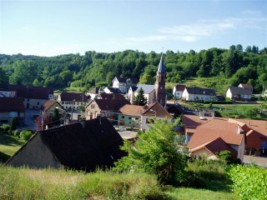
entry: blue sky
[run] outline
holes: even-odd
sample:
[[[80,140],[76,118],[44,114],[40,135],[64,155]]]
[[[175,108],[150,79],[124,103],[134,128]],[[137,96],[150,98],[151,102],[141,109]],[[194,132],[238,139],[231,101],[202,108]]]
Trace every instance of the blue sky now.
[[[100,52],[115,52],[129,49],[147,52],[153,51],[160,52],[168,50],[186,52],[192,49],[197,51],[214,47],[227,48],[233,44],[241,44],[244,48],[249,45],[256,45],[261,49],[267,46],[267,0],[261,0],[75,0],[0,0],[0,54],[17,54],[51,56],[72,53],[79,53],[83,55],[86,51],[94,50]]]

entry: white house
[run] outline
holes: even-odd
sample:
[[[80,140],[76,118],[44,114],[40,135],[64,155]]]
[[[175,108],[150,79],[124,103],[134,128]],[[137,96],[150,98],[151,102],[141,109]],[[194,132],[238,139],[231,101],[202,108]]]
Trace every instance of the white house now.
[[[226,97],[231,99],[232,100],[249,100],[251,99],[252,91],[248,89],[246,89],[239,87],[235,87],[233,86],[229,88],[228,89],[226,93]]]
[[[173,95],[175,99],[181,99],[182,97],[183,92],[186,87],[185,85],[176,85],[175,87],[174,85],[173,91]]]
[[[150,104],[155,102],[155,86],[153,85],[139,84],[136,86],[130,87],[130,88],[127,95],[129,100],[131,103],[132,105],[134,101],[136,96],[137,96],[140,89],[142,88],[144,92],[144,97],[146,98],[147,102],[147,104]]]
[[[182,96],[182,100],[183,99],[187,101],[215,101],[216,99],[216,95],[214,90],[212,89],[200,88],[194,87],[196,88],[186,87],[183,92]]]
[[[62,106],[66,111],[75,111],[79,110],[80,106],[85,106],[88,101],[87,96],[85,94],[79,93],[73,93],[63,92],[58,96],[57,100]]]
[[[121,92],[125,94],[126,93],[127,93],[130,87],[136,86],[136,85],[138,81],[136,78],[129,78],[115,77],[112,81],[112,87],[114,88],[118,88]]]

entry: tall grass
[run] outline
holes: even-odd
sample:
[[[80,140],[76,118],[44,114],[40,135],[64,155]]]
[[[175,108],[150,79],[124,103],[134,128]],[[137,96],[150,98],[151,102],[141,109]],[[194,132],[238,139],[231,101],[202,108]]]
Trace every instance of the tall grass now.
[[[98,171],[100,172],[86,174],[82,172],[59,170],[54,170],[50,169],[44,170],[35,170],[24,168],[16,168],[0,166],[0,199],[47,199],[51,200],[56,199],[115,199],[124,199],[128,200],[135,199],[166,199],[167,197],[161,190],[157,182],[156,177],[146,174],[139,173],[137,174],[119,174],[112,172],[108,172]]]

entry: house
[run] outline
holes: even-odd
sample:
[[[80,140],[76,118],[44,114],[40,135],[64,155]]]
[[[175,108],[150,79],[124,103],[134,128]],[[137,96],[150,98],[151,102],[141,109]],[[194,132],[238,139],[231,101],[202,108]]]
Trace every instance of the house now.
[[[34,109],[39,110],[46,101],[54,98],[53,94],[53,90],[52,88],[44,87],[28,87],[20,85],[8,85],[6,86],[5,87],[5,92],[8,93],[6,92],[12,93],[10,94],[16,94],[15,96],[18,97],[23,98],[25,108],[28,109]],[[11,95],[10,97],[15,97],[13,96],[15,95]]]
[[[219,137],[222,139],[235,150],[236,155],[242,160],[244,155],[265,155],[267,148],[267,133],[266,129],[267,121],[259,120],[233,119],[220,118],[210,117],[202,117],[190,115],[182,115],[182,121],[184,125],[184,133],[186,137],[185,143],[188,143],[189,151],[191,147],[192,155],[198,156],[203,149],[203,148],[207,148],[206,144],[212,145],[213,140],[215,143],[222,143],[217,141]],[[237,144],[236,139],[234,142],[228,139],[233,139],[237,136],[233,133],[243,136],[245,141],[244,150],[239,149],[240,145],[243,147],[241,143]],[[211,155],[209,151],[207,155],[209,155],[214,158],[216,157],[215,153],[223,149],[216,149],[216,144],[213,148],[213,155]],[[194,146],[190,146],[191,141],[192,139]],[[222,148],[223,144],[220,144],[220,148]]]
[[[107,87],[105,87],[103,91],[106,93],[111,94],[115,93],[118,94],[122,93],[119,88]]]
[[[24,99],[15,97],[13,98],[0,98],[0,124],[3,123],[11,123],[13,118],[15,118],[16,117],[19,123],[23,123],[25,114],[25,110],[23,102],[23,100]]]
[[[175,86],[174,85],[173,92],[174,99],[181,99],[182,97],[183,92],[186,87],[185,85],[179,85],[179,84]]]
[[[88,171],[93,171],[97,169],[105,169],[111,167],[115,161],[116,161],[126,154],[120,150],[120,146],[124,143],[122,139],[106,118],[100,118],[98,119],[90,120],[85,122],[72,124],[37,132],[30,140],[7,161],[7,165],[16,167],[25,166],[32,168],[54,168],[59,169],[61,168]]]
[[[118,88],[122,93],[126,94],[128,91],[130,87],[136,86],[136,85],[138,81],[138,79],[134,78],[127,78],[119,77],[115,77],[112,81],[112,87],[114,88]]]
[[[247,84],[241,83],[237,86],[244,89],[251,90],[252,93],[253,91],[253,87],[249,84]]]
[[[90,101],[86,106],[86,107],[85,111],[86,119],[93,119],[97,117],[98,116],[105,116],[109,118],[110,120],[114,120],[114,122],[117,118],[117,114],[120,108],[126,104],[130,104],[131,103],[122,96],[123,95],[117,94],[110,94],[102,93],[94,99]]]
[[[204,124],[197,127],[191,139],[188,143],[189,152],[191,157],[196,157],[205,155],[209,159],[218,159],[216,154],[223,150],[227,150],[231,152],[233,157],[237,158],[243,161],[245,150],[245,133],[239,125],[234,123],[230,123],[224,119],[213,119]]]
[[[138,86],[130,87],[130,88],[127,95],[128,98],[132,105],[134,102],[135,98],[138,94],[138,93],[140,90],[142,88],[144,92],[144,97],[146,98],[147,102],[147,104],[150,104],[155,102],[155,86],[153,85],[141,84],[136,85]]]
[[[103,91],[96,87],[96,88],[91,89],[90,91],[85,94],[87,95],[85,96],[90,97],[91,100],[95,98],[96,96],[102,92],[103,92]]]
[[[77,111],[79,110],[81,106],[85,106],[88,101],[88,99],[86,95],[81,93],[75,93],[63,92],[59,95],[58,96],[57,101],[59,102],[66,111]]]
[[[229,88],[228,89],[226,93],[226,97],[232,100],[241,100],[245,101],[250,100],[252,95],[252,91],[248,89],[246,89],[239,87],[235,87],[233,86]]]
[[[182,95],[182,99],[184,99],[186,101],[215,101],[216,99],[216,95],[214,90],[212,89],[203,88],[193,87],[186,87],[183,92]]]
[[[121,125],[128,127],[134,128],[138,128],[141,130],[145,130],[149,128],[149,124],[153,123],[154,118],[159,119],[167,118],[172,120],[172,116],[157,102],[152,104],[143,106],[131,105],[125,105],[119,109],[120,113],[118,115],[118,124]]]
[[[187,144],[190,140],[194,133],[197,127],[208,122],[208,121],[212,119],[212,117],[202,117],[194,115],[182,115],[182,119],[184,130],[185,140],[185,144]]]

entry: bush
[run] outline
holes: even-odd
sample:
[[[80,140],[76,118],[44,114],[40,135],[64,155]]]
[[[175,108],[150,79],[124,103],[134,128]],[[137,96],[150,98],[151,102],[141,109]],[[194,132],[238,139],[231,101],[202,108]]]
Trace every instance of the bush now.
[[[32,131],[30,130],[25,130],[20,133],[20,138],[26,140],[27,142],[28,138],[29,140],[32,135]]]
[[[260,168],[256,166],[247,166],[235,165],[237,166],[232,166],[229,171],[229,174],[233,182],[233,186],[232,186],[235,193],[237,193],[241,200],[242,199],[246,200],[255,199],[262,200],[267,199],[267,189],[266,191],[267,185],[267,173],[266,169]]]
[[[20,130],[14,130],[12,133],[14,136],[19,137],[20,135]]]
[[[7,133],[8,133],[11,127],[9,124],[2,124],[0,128],[2,132]]]
[[[184,175],[184,171],[186,164],[186,158],[181,149],[178,149],[176,135],[178,134],[173,130],[178,121],[171,123],[166,119],[162,120],[155,120],[155,123],[144,133],[139,136],[134,146],[134,147],[128,142],[126,140],[122,149],[128,152],[128,156],[124,157],[118,161],[115,165],[115,170],[121,171],[125,170],[140,171],[144,171],[151,174],[155,174],[160,182],[164,184],[177,184],[183,181]]]

